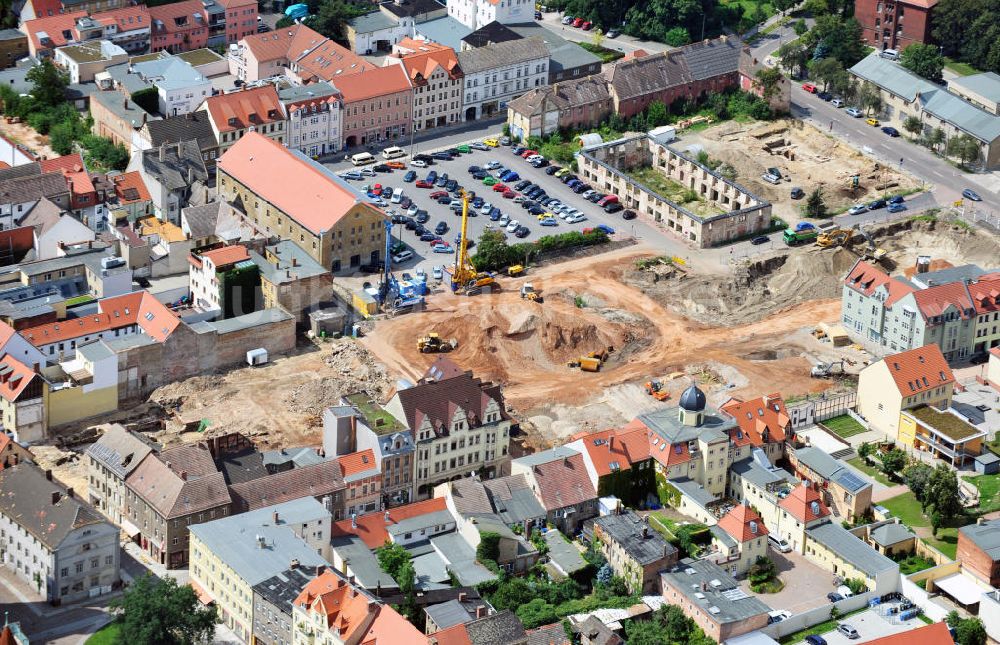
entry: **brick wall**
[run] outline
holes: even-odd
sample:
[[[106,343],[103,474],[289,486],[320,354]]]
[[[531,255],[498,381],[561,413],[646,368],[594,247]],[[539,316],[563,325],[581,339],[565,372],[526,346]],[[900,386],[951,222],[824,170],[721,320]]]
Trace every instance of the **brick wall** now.
[[[904,2],[897,2],[893,0],[855,0],[855,17],[862,26],[863,32],[862,37],[870,45],[879,50],[889,48],[901,51],[913,43],[926,43],[931,41],[930,29],[932,17],[929,9]]]
[[[1000,583],[1000,561],[995,561],[985,552],[981,549],[960,530],[958,536],[956,560],[962,563],[964,568],[980,579],[995,587]]]

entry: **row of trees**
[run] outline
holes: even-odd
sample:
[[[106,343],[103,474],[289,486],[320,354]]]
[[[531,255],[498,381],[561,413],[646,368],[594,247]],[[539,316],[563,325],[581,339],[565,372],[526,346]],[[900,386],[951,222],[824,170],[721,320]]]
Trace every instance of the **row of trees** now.
[[[701,628],[696,625],[693,620],[687,617],[681,608],[675,605],[665,604],[653,613],[651,620],[641,621],[630,621],[625,625],[626,639],[629,645],[671,645],[682,643],[689,645],[709,645],[716,642],[705,634]]]
[[[941,45],[944,54],[957,60],[968,63],[979,69],[996,72],[1000,72],[1000,0],[942,0],[934,7],[933,26],[933,34],[935,41]]]
[[[319,33],[346,47],[349,43],[347,36],[347,25],[352,19],[372,11],[372,5],[367,3],[355,3],[348,0],[307,0],[303,3],[308,7],[309,15],[303,22]],[[290,26],[295,22],[284,16],[276,24],[277,29]]]

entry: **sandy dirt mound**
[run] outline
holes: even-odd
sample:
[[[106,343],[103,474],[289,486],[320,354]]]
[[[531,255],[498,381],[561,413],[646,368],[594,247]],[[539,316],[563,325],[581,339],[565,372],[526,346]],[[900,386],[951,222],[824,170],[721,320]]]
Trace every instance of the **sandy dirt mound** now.
[[[626,416],[614,413],[617,408],[634,409],[626,400],[635,395],[619,386],[688,369],[694,363],[717,365],[733,374],[719,385],[730,393],[754,393],[778,390],[799,393],[826,389],[830,384],[808,379],[809,360],[797,354],[764,363],[743,358],[754,351],[772,347],[785,335],[823,320],[835,320],[839,314],[838,300],[819,300],[805,303],[757,323],[723,327],[700,323],[669,309],[634,286],[623,283],[616,275],[622,266],[632,267],[643,252],[632,249],[533,271],[527,279],[546,297],[543,305],[522,300],[517,293],[522,280],[503,280],[503,292],[470,297],[436,294],[426,310],[380,322],[364,343],[387,364],[388,369],[417,379],[436,356],[418,353],[415,345],[416,337],[433,330],[460,343],[451,356],[461,366],[474,370],[478,376],[504,383],[506,397],[517,412],[545,415],[559,406],[585,407],[620,392],[626,401],[623,406],[608,404],[608,419]],[[600,373],[586,373],[565,366],[566,361],[608,345],[616,348]],[[561,434],[574,424],[554,424]]]

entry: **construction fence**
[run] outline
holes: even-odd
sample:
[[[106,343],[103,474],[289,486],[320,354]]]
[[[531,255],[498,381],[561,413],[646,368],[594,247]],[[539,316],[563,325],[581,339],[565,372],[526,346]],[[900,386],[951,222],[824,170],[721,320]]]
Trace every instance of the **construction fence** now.
[[[786,406],[794,430],[847,413],[850,413],[857,403],[857,393],[852,391],[834,394],[825,393],[809,395],[805,399]]]

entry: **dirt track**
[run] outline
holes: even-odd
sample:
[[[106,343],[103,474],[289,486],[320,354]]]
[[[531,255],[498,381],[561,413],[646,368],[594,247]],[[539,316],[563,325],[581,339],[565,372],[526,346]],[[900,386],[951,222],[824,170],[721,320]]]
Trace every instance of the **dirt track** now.
[[[506,397],[516,409],[528,411],[560,403],[580,405],[610,387],[687,369],[694,365],[715,363],[732,367],[744,377],[731,392],[755,395],[765,392],[801,393],[826,389],[830,383],[808,379],[809,360],[797,355],[764,362],[743,358],[753,352],[785,344],[784,336],[824,320],[835,320],[839,315],[838,299],[810,301],[772,315],[756,323],[722,328],[694,322],[665,308],[636,288],[622,283],[617,274],[650,252],[634,248],[542,269],[523,279],[504,279],[502,293],[468,297],[442,293],[431,296],[429,310],[382,322],[365,343],[386,365],[389,373],[399,372],[417,379],[435,357],[417,352],[414,339],[429,330],[460,341],[452,357],[458,364],[475,370],[477,375],[504,383]],[[565,361],[609,345],[616,349],[600,373],[585,373],[566,367]],[[542,305],[521,300],[517,291],[526,280],[543,292],[546,301]]]

